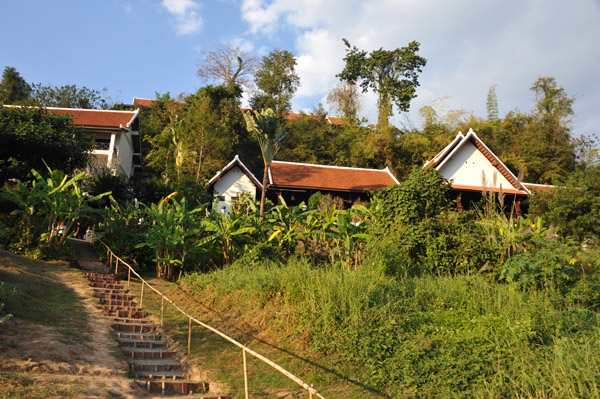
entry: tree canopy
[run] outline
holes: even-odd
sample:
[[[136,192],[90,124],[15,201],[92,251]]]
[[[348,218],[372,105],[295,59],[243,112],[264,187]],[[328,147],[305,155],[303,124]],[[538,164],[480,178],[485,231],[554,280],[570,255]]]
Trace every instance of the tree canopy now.
[[[58,169],[70,173],[75,169],[85,167],[92,147],[92,142],[90,137],[80,132],[73,124],[70,116],[51,113],[42,108],[4,108],[0,109],[0,159],[2,163],[0,169],[0,184],[9,179],[18,179],[25,180],[32,169],[43,170],[47,169],[44,164],[53,169]]]
[[[263,57],[259,67],[255,74],[255,83],[257,87],[257,92],[250,100],[250,104],[253,109],[263,109],[270,108],[279,114],[288,113],[291,109],[291,100],[299,85],[300,79],[295,69],[297,63],[296,59],[292,53],[286,50],[275,49],[268,55]]]
[[[27,101],[29,99],[31,92],[31,87],[19,73],[14,67],[10,67],[6,66],[2,75],[2,80],[0,83],[0,104],[20,104]]]
[[[341,73],[337,75],[342,80],[352,84],[359,83],[365,93],[369,88],[378,93],[378,127],[385,127],[389,126],[389,118],[392,114],[392,104],[395,104],[400,111],[408,111],[412,99],[416,97],[415,90],[419,86],[418,75],[426,64],[426,59],[418,55],[419,43],[414,41],[403,47],[392,50],[385,50],[381,48],[370,53],[364,50],[359,50],[356,46],[351,46],[347,39],[342,39],[346,47],[345,66]]]

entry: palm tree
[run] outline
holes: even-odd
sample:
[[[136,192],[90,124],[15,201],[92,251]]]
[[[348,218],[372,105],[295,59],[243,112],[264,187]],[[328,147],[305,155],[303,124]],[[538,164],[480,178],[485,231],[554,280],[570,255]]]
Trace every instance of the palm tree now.
[[[274,111],[270,107],[259,112],[255,110],[247,110],[244,114],[246,124],[246,128],[251,135],[255,136],[259,143],[265,165],[260,206],[260,217],[262,217],[264,210],[264,205],[267,186],[267,178],[268,172],[279,144],[283,140],[284,136],[283,128],[279,129],[279,122]]]

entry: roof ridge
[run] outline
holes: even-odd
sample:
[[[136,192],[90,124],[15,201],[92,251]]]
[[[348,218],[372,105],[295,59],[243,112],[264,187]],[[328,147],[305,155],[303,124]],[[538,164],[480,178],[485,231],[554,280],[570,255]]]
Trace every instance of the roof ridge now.
[[[380,169],[364,168],[350,167],[344,166],[328,165],[314,164],[297,162],[272,160],[273,163],[283,163],[287,164],[307,166],[318,167],[330,168],[341,169],[358,170],[378,172],[389,172],[389,168]]]

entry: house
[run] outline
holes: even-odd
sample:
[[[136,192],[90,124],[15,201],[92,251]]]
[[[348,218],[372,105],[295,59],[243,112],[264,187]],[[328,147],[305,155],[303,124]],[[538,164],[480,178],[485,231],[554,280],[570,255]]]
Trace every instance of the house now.
[[[232,201],[236,199],[240,194],[244,192],[249,194],[252,200],[256,200],[259,194],[262,190],[262,185],[250,170],[243,164],[238,155],[236,155],[233,160],[218,172],[207,184],[208,189],[212,191],[216,201],[218,199],[219,211],[228,214],[232,205]]]
[[[514,206],[514,212],[520,216],[528,205],[527,198],[531,193],[528,187],[538,186],[521,182],[483,142],[471,128],[465,136],[461,131],[457,134],[456,138],[433,158],[425,163],[424,167],[433,167],[439,172],[441,176],[450,181],[451,191],[456,199],[457,210],[468,208],[473,204],[480,201],[484,193],[504,193],[504,204],[510,207]]]
[[[296,205],[302,202],[307,203],[310,196],[317,192],[340,197],[348,203],[352,203],[358,199],[368,200],[368,191],[374,191],[391,185],[400,184],[387,167],[381,170],[334,166],[278,161],[273,161],[268,174],[268,188],[267,197],[276,204],[280,195],[288,205]]]
[[[129,111],[102,110],[70,108],[46,107],[46,111],[61,115],[70,115],[75,126],[79,127],[83,133],[93,137],[94,143],[90,165],[90,169],[107,168],[121,173],[129,178],[133,175],[136,168],[141,168],[142,163],[141,148],[141,138],[139,130],[139,110]],[[10,105],[4,105],[4,107],[21,107]]]
[[[142,167],[141,142],[141,137],[139,129],[139,110],[131,111],[121,111],[66,108],[46,107],[49,112],[63,115],[67,114],[72,116],[74,124],[81,128],[83,132],[94,138],[93,157],[90,168],[108,168],[119,172],[130,178],[136,169]]]

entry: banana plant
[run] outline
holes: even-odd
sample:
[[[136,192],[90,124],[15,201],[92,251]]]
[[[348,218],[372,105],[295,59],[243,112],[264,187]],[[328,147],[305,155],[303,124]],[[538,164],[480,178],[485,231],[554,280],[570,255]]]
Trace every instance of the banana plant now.
[[[147,210],[147,216],[152,222],[145,242],[135,246],[139,248],[146,246],[155,249],[157,268],[157,275],[168,280],[173,280],[176,268],[180,270],[179,277],[183,273],[186,256],[199,248],[195,243],[197,233],[196,222],[193,215],[205,210],[203,206],[189,211],[184,197],[180,202],[174,198],[178,192],[174,192],[156,204],[152,204]]]
[[[302,210],[304,203],[293,207],[288,207],[284,200],[280,197],[281,204],[274,207],[266,218],[267,224],[270,228],[268,242],[275,241],[280,248],[289,254],[295,249],[298,241],[306,232],[303,228],[305,220],[310,213]]]
[[[245,225],[245,219],[242,214],[231,212],[229,216],[218,212],[212,212],[207,218],[202,220],[202,226],[204,231],[209,235],[198,241],[197,246],[201,247],[213,243],[219,247],[223,256],[224,264],[228,265],[232,263],[236,256],[236,248],[243,248],[242,244],[238,238],[244,235],[251,235],[257,227]]]

